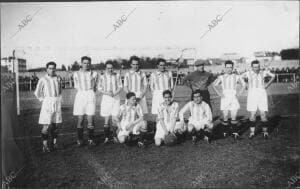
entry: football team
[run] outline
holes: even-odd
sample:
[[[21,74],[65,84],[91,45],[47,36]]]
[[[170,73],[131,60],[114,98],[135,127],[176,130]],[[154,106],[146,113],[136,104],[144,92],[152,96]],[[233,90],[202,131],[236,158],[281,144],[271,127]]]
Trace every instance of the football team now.
[[[261,70],[259,61],[255,60],[251,62],[251,70],[239,75],[233,72],[235,64],[229,60],[224,63],[225,73],[215,78],[212,73],[204,71],[204,62],[195,62],[196,70],[186,76],[183,80],[183,84],[191,88],[192,92],[191,99],[179,110],[179,104],[174,100],[174,83],[172,73],[166,69],[166,60],[158,59],[157,64],[158,70],[152,73],[148,81],[145,73],[140,70],[140,59],[136,56],[132,56],[130,60],[131,69],[124,76],[124,82],[122,82],[121,75],[115,72],[111,61],[107,61],[105,65],[105,72],[100,74],[91,69],[91,58],[84,55],[81,59],[81,69],[73,73],[74,85],[76,92],[73,109],[73,115],[77,117],[77,147],[84,146],[84,120],[86,115],[88,135],[88,146],[96,146],[94,134],[95,124],[94,118],[96,110],[96,92],[99,91],[102,95],[100,107],[100,114],[104,119],[104,145],[111,140],[115,143],[133,144],[144,148],[147,143],[147,121],[143,118],[148,111],[146,96],[149,89],[152,96],[151,112],[156,118],[156,125],[154,138],[155,146],[174,144],[178,141],[183,141],[187,138],[191,138],[194,145],[201,139],[209,142],[214,138],[224,138],[228,136],[238,139],[243,132],[250,127],[250,140],[255,136],[255,130],[261,127],[264,139],[268,139],[268,126],[267,122],[268,100],[266,91],[276,76],[269,71]],[[43,152],[49,152],[57,149],[58,124],[62,123],[62,114],[61,110],[62,94],[61,78],[56,73],[56,62],[47,62],[46,67],[48,73],[39,80],[34,94],[42,102],[39,121],[42,126],[41,132],[43,148]],[[214,125],[208,87],[210,85],[221,99],[220,106],[223,116],[220,123]],[[242,124],[237,120],[237,113],[240,108],[238,98],[244,91],[248,87],[247,104],[247,110],[250,114],[248,125]],[[120,93],[123,89],[126,94],[125,103],[121,105],[121,98]],[[257,109],[262,119],[256,119]]]

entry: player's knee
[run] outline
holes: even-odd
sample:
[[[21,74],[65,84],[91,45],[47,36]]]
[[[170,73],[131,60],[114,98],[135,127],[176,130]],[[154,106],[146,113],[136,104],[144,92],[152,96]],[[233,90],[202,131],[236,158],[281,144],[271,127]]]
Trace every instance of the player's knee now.
[[[125,141],[126,137],[124,136],[119,136],[118,139],[121,144],[125,143]]]
[[[43,125],[41,132],[43,134],[48,134],[49,132],[49,125]]]
[[[94,129],[94,125],[88,124],[87,127],[89,129]]]
[[[192,132],[194,128],[194,125],[190,124],[188,124],[188,132]]]
[[[160,139],[155,139],[155,145],[157,146],[161,146],[162,140]]]

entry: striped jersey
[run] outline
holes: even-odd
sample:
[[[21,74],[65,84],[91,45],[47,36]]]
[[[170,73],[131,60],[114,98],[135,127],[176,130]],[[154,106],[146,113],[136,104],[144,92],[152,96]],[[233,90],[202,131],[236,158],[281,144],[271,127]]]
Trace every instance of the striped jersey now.
[[[179,106],[177,102],[172,102],[172,104],[168,106],[163,103],[160,106],[158,110],[158,119],[160,119],[164,120],[164,122],[170,123],[170,122],[175,120],[175,122],[178,116],[179,108]]]
[[[143,114],[141,106],[138,104],[135,105],[137,106],[130,106],[126,104],[122,104],[124,105],[121,105],[119,110],[118,117],[121,117],[121,122],[127,122],[129,123],[134,121],[141,117],[143,117]]]
[[[179,114],[180,120],[183,120],[184,114],[189,111],[191,115],[191,119],[197,121],[207,121],[211,122],[212,120],[212,114],[211,110],[209,106],[206,102],[202,101],[200,104],[196,104],[194,101],[190,101],[180,110]]]
[[[95,89],[97,82],[98,76],[97,72],[89,71],[76,71],[73,76],[74,80],[74,87],[79,91],[83,91],[88,90]]]
[[[113,93],[117,91],[121,88],[122,88],[122,83],[120,75],[116,73],[108,74],[106,71],[104,74],[100,75],[98,88],[100,91],[107,92],[113,92]]]
[[[150,88],[153,90],[163,90],[161,91],[167,90],[171,90],[173,87],[173,81],[172,72],[168,71],[163,72],[159,71],[155,71],[157,72],[152,73],[150,77]]]
[[[136,72],[134,71],[130,71],[126,73],[124,77],[124,87],[128,87],[128,89],[130,92],[139,93],[144,89],[147,88],[148,83],[145,72],[140,71]]]
[[[237,88],[237,84],[239,83],[243,85],[244,87],[245,83],[244,81],[239,75],[235,74],[226,74],[218,76],[218,78],[214,81],[214,85],[216,86],[221,84],[223,90],[236,90]]]
[[[37,98],[52,97],[59,97],[57,96],[61,95],[61,78],[58,76],[50,77],[48,74],[39,79],[36,89],[34,93]]]
[[[264,83],[264,78],[268,76],[273,77],[276,75],[274,74],[269,71],[265,70],[263,71],[261,70],[258,74],[251,70],[244,73],[242,75],[243,78],[247,78],[248,80],[249,89],[263,88],[263,89],[265,88]]]

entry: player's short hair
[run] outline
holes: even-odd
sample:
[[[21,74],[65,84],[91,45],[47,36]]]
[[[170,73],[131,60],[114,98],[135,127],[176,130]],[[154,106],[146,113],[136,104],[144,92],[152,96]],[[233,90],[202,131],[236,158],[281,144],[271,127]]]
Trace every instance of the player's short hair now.
[[[158,66],[160,62],[164,62],[166,65],[166,60],[162,58],[160,58],[157,60],[157,64]]]
[[[107,61],[106,61],[105,66],[106,68],[108,64],[109,66],[109,64],[113,66],[113,62],[110,60],[109,60]]]
[[[201,90],[198,89],[192,92],[191,100],[194,100],[194,95],[196,94],[200,94],[201,97],[202,95],[202,94]]]
[[[228,64],[232,64],[230,65],[234,66],[234,64],[231,60],[227,60],[227,62],[226,60],[224,64],[226,68],[227,63]]]
[[[140,58],[136,56],[131,56],[129,61],[130,63],[131,64],[133,60],[134,60],[138,62],[140,65]]]
[[[172,98],[172,92],[170,90],[167,90],[163,91],[163,97],[167,94],[169,94]]]
[[[136,96],[134,92],[129,92],[126,94],[126,98],[127,100],[134,96]]]
[[[81,62],[83,62],[84,60],[88,60],[91,64],[91,58],[87,56],[83,56],[82,58],[81,56]]]
[[[46,65],[46,69],[47,68],[51,65],[53,65],[56,69],[56,63],[52,61],[50,63],[49,61]]]
[[[255,60],[251,62],[251,66],[252,68],[253,64],[259,64],[261,63],[257,60]]]

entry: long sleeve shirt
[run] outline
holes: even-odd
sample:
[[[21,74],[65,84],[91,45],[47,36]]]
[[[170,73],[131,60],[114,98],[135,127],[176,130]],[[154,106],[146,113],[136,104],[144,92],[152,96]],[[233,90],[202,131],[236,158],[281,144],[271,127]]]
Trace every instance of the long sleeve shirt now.
[[[198,71],[195,71],[186,76],[182,81],[183,85],[187,85],[188,86],[194,91],[198,89],[203,90],[208,90],[208,86],[214,81],[214,77],[213,74],[205,71],[203,72],[196,70]]]
[[[122,83],[120,75],[116,73],[108,74],[106,71],[104,74],[100,76],[98,88],[99,91],[106,92],[112,92],[114,93],[120,90],[122,87],[123,86]]]
[[[271,77],[275,77],[275,74],[271,73],[271,72],[266,70],[264,71],[260,71],[259,73],[255,73],[255,72],[251,70],[244,73],[242,75],[243,78],[247,78],[248,79],[248,83],[249,89],[255,89],[260,88],[264,89],[265,87],[265,83],[264,79],[269,76]]]

